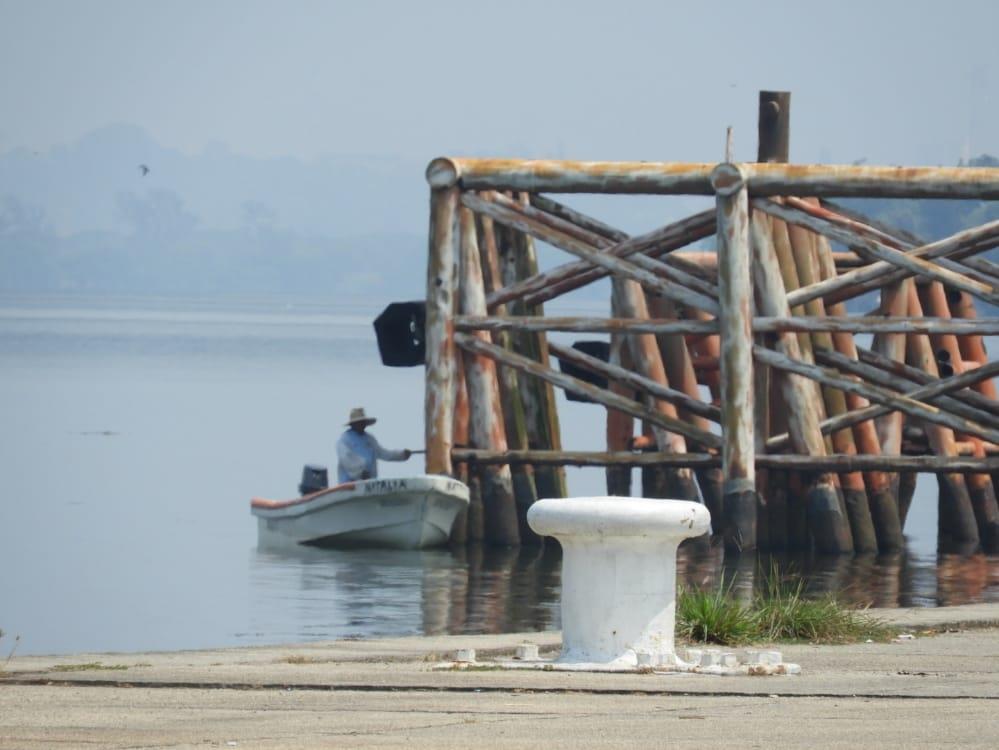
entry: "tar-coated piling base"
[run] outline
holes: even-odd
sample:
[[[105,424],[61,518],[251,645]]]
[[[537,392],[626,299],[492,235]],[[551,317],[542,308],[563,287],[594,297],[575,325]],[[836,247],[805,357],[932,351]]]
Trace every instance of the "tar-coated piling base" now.
[[[756,515],[757,499],[755,490],[729,491],[723,497],[725,513],[722,523],[722,533],[726,550],[736,552],[755,549],[757,545],[757,522]]]
[[[899,551],[905,547],[899,508],[890,486],[868,492],[868,500],[877,538],[879,551],[883,553]]]
[[[853,545],[848,522],[843,511],[843,501],[837,488],[830,482],[819,481],[810,486],[807,493],[807,506],[808,525],[814,541],[816,551],[822,554],[840,554],[852,552]]]
[[[872,520],[868,498],[867,491],[847,488],[843,488],[842,493],[847,514],[850,524],[854,549],[855,553],[874,553],[878,551],[877,537],[875,535],[875,528]]]

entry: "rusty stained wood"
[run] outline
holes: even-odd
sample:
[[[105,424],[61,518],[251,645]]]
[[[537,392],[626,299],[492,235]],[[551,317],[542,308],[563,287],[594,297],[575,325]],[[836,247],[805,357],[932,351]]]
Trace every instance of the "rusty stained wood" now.
[[[592,162],[555,160],[483,159],[440,157],[430,162],[426,171],[427,182],[433,187],[441,188],[459,185],[465,189],[486,189],[524,191],[538,193],[598,193],[711,195],[715,193],[711,180],[716,163],[648,162]],[[824,197],[964,198],[999,199],[999,169],[970,168],[815,165],[745,163],[740,165],[750,193],[761,196],[794,195]]]
[[[908,394],[890,391],[884,388],[856,381],[842,376],[836,371],[798,361],[780,353],[756,346],[753,351],[754,358],[771,366],[809,378],[825,385],[829,385],[844,391],[856,393],[874,403],[901,411],[910,416],[994,442],[999,438],[999,431],[971,421],[958,417],[917,399]],[[831,417],[827,422],[833,422],[837,418]]]
[[[967,475],[966,481],[978,527],[979,535],[983,549],[987,553],[995,552],[999,546],[999,506],[990,476],[986,473]],[[936,316],[950,316],[949,307],[943,285],[935,282],[917,290],[924,310]],[[930,342],[939,357],[945,352],[955,373],[962,373],[966,370],[957,340],[954,335],[930,335]],[[967,440],[971,443],[977,456],[981,457],[985,455],[984,441],[974,436],[968,436]],[[980,417],[990,417],[983,413]]]
[[[671,419],[648,407],[633,400],[617,395],[586,382],[544,366],[533,360],[513,352],[507,352],[483,340],[467,334],[456,334],[456,343],[465,350],[483,354],[498,362],[509,365],[528,374],[539,378],[564,390],[578,392],[609,408],[617,409],[640,419],[648,421],[665,430],[679,433],[695,442],[712,449],[721,447],[721,440],[718,436],[698,430],[677,419]]]
[[[755,456],[756,467],[800,471],[848,472],[881,470],[894,472],[935,473],[971,473],[999,471],[999,455],[980,458],[960,456],[871,456],[866,454],[844,455],[806,456],[793,454],[768,454]],[[712,454],[702,453],[677,454],[658,452],[611,451],[607,452],[559,451],[508,451],[501,453],[483,450],[455,448],[452,455],[455,462],[489,464],[508,464],[525,463],[541,465],[578,466],[679,466],[693,468],[709,468],[721,466],[721,457]]]
[[[603,267],[615,275],[638,282],[655,293],[707,311],[716,315],[719,308],[715,299],[687,288],[674,280],[667,280],[656,274],[666,266],[642,254],[633,254],[627,259],[618,258],[600,251],[594,245],[567,232],[555,229],[537,218],[529,215],[522,206],[511,205],[509,201],[496,197],[488,201],[466,192],[461,199],[463,204],[477,213],[491,217],[494,221],[543,241],[591,263]]]
[[[500,451],[508,450],[496,364],[492,359],[466,352],[463,363],[469,403],[469,441],[477,447]],[[500,544],[516,545],[520,543],[519,529],[510,466],[492,467],[481,475],[485,530],[485,539]],[[460,212],[460,278],[461,311],[467,314],[485,314],[485,295],[475,217],[470,210],[462,208]],[[489,333],[482,332],[475,335],[486,341],[490,340]]]
[[[873,351],[858,347],[856,359],[860,362],[874,366],[919,385],[928,385],[940,382],[924,371],[884,356]],[[991,415],[994,419],[999,413],[999,401],[989,398],[974,390],[961,390],[949,392],[944,398],[952,399],[963,403],[981,412],[983,419],[985,414]],[[980,383],[989,382],[988,379],[971,385],[975,389]],[[990,364],[986,360],[985,365]]]
[[[717,406],[705,403],[698,398],[648,378],[634,371],[586,354],[576,349],[559,345],[549,341],[548,346],[550,352],[559,359],[571,363],[629,387],[633,391],[638,390],[673,404],[681,409],[715,423],[720,422],[720,410]],[[709,425],[694,422],[698,427],[706,431],[710,429]]]
[[[635,421],[633,415],[609,408],[605,410],[606,416],[605,431],[607,452],[630,451],[634,437]],[[631,496],[632,472],[629,466],[608,466],[605,471],[607,494],[613,496]],[[629,372],[633,372],[629,354],[623,337],[613,333],[610,338],[609,364]],[[608,387],[612,393],[632,400],[636,392],[618,379],[609,380]]]
[[[431,190],[425,333],[426,360],[425,389],[425,469],[428,474],[452,474],[451,456],[455,395],[455,351],[453,337],[453,320],[457,298],[458,217],[459,197],[457,188]]]
[[[954,475],[941,475],[938,479],[939,491],[938,516],[938,539],[947,543],[978,545],[981,541],[968,483],[965,477]],[[930,376],[940,377],[934,350],[927,335],[909,335],[906,340],[906,358],[908,363],[927,372]],[[953,456],[957,454],[955,434],[951,426],[924,420],[923,427],[932,450],[939,455]],[[908,314],[914,316],[924,314],[915,284],[910,284],[908,292]],[[994,443],[993,437],[979,435]],[[959,373],[955,378],[963,377],[969,373]],[[965,433],[974,432],[965,428],[960,431]]]
[[[839,227],[847,232],[870,240],[881,245],[901,251],[906,251],[924,244],[922,241],[911,241],[899,237],[897,230],[893,233],[887,228],[875,227],[851,216],[845,216],[817,203],[795,197],[785,199],[787,206]],[[999,277],[994,273],[999,267],[986,259],[966,258],[959,261],[946,258],[939,258],[934,262],[942,268],[960,274],[964,274],[994,289],[999,285]],[[869,263],[875,260],[868,257]]]
[[[834,279],[825,280],[808,287],[804,287],[788,293],[788,300],[792,308],[809,300],[821,297],[838,301],[842,301],[907,278],[914,274],[884,261],[877,261],[869,265],[843,273]],[[911,259],[931,260],[973,252],[982,252],[999,243],[999,220],[968,230],[961,231],[941,240],[914,248],[905,254]],[[770,201],[760,201],[766,208],[775,205]]]
[[[931,383],[903,392],[907,398],[920,401],[929,401],[940,395],[968,387],[979,380],[999,375],[999,361],[974,370],[942,379],[933,378]],[[893,407],[885,405],[874,405],[853,411],[823,421],[820,426],[822,432],[827,433],[850,426],[865,420],[874,419],[895,410]],[[788,433],[773,436],[767,440],[767,451],[774,452],[784,450],[795,444]],[[902,430],[898,432],[900,443]],[[888,455],[883,448],[882,455]]]
[[[858,252],[867,254],[892,268],[900,270],[907,275],[916,275],[941,282],[974,295],[992,304],[999,304],[999,294],[993,286],[976,281],[963,274],[944,267],[941,263],[943,257],[937,258],[936,264],[911,253],[907,253],[885,244],[864,237],[830,222],[824,218],[819,218],[801,210],[772,201],[759,199],[753,201],[753,207],[779,218],[788,223],[814,231],[834,241],[843,243]],[[816,284],[803,283],[804,288],[814,288]],[[822,283],[838,282],[842,277],[838,277]],[[813,296],[809,302],[818,298]]]

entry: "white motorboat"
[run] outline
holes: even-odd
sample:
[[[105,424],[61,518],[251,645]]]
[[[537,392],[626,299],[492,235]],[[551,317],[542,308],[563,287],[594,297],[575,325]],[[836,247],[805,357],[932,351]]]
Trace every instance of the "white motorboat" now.
[[[448,541],[455,518],[469,503],[469,488],[461,482],[446,476],[423,475],[414,477],[361,480],[323,489],[290,500],[274,500],[255,498],[251,501],[251,513],[258,518],[259,541],[262,547],[301,544],[320,546],[371,546],[414,549],[443,545]]]

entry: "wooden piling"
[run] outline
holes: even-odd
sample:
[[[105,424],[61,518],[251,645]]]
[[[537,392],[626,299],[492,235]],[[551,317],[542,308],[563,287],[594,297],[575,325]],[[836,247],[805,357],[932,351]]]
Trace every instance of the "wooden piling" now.
[[[491,359],[466,351],[463,362],[469,402],[469,442],[479,448],[504,451],[508,448],[505,434],[496,365]],[[486,542],[502,545],[516,545],[521,543],[510,466],[485,466],[480,473]],[[462,313],[468,315],[485,315],[485,296],[478,244],[475,215],[463,207],[460,211],[460,264],[461,272],[460,297]],[[474,335],[490,342],[489,333],[481,332]]]
[[[655,336],[649,334],[629,335],[626,342],[634,369],[644,377],[662,386],[670,386],[663,363],[663,359]],[[626,317],[637,319],[647,319],[649,314],[644,293],[640,285],[633,280],[614,278],[612,282],[613,308]],[[668,497],[696,501],[699,497],[693,473],[690,469],[671,469],[663,473],[663,491]],[[659,449],[666,452],[682,454],[688,452],[683,433],[656,431],[655,436]],[[653,398],[648,401],[650,408],[673,420],[679,420],[679,414],[674,404]]]
[[[965,475],[965,480],[978,526],[979,537],[983,550],[988,553],[996,552],[999,548],[999,507],[991,478],[987,473]],[[943,285],[936,281],[921,287],[916,287],[924,311],[938,317],[950,317],[950,310]],[[938,357],[945,352],[953,371],[959,375],[966,370],[957,339],[954,335],[946,334],[930,335],[930,342]],[[985,455],[983,441],[978,436],[964,436],[972,444],[974,455],[981,457]]]
[[[839,554],[853,551],[853,543],[844,506],[830,474],[822,473],[809,478],[810,484],[805,494],[809,526],[817,551],[830,554]],[[817,410],[813,386],[807,379],[784,371],[779,378],[785,403],[792,445],[797,453],[813,456],[826,456],[826,446],[819,428],[820,416]],[[769,224],[763,216],[754,214],[752,225],[753,271],[762,313],[774,316],[789,316],[790,312]],[[788,359],[801,362],[801,355],[798,337],[792,333],[780,333],[775,338],[775,350]]]
[[[455,356],[453,320],[457,298],[457,282],[456,269],[457,259],[459,190],[455,186],[431,191],[425,334],[426,360],[425,389],[425,469],[428,474],[452,474],[451,451],[453,444],[453,407],[455,400]]]
[[[970,546],[977,546],[980,542],[977,523],[966,483],[961,475],[939,474],[938,478],[939,488],[938,515],[938,543],[942,549],[953,547],[964,549]],[[923,335],[908,335],[907,340],[907,363],[926,372],[932,377],[938,377],[936,358],[928,337]],[[951,428],[927,422],[923,425],[929,441],[936,455],[956,456],[955,439]],[[908,298],[908,314],[912,317],[921,317],[923,312],[915,285],[910,284]]]
[[[634,436],[634,416],[609,407],[606,411],[606,446],[608,452],[631,450],[631,443]],[[606,470],[606,484],[608,494],[612,496],[631,496],[632,467],[608,466]],[[625,337],[620,334],[611,334],[609,365],[627,370],[631,369],[630,356],[627,352]],[[630,388],[618,379],[609,379],[609,390],[613,393],[634,400],[634,387]]]
[[[752,550],[757,546],[756,525],[755,451],[753,429],[752,333],[751,328],[753,289],[750,274],[750,258],[748,192],[743,172],[735,164],[720,164],[711,175],[716,197],[720,311],[719,318],[721,353],[721,395],[723,450],[723,503],[725,512],[722,521],[722,531],[727,549]]]
[[[521,450],[529,448],[526,421],[520,390],[517,370],[500,365],[497,370],[506,439],[509,450]],[[534,478],[533,467],[521,464],[510,467],[521,543],[537,544],[542,540],[530,527],[527,521],[527,512],[538,498]],[[487,295],[502,285],[495,231],[491,219],[482,216],[478,223],[479,227],[481,262],[485,291]],[[493,331],[492,342],[512,351],[511,333],[507,331]],[[498,306],[495,311],[499,316],[506,313],[505,306]]]

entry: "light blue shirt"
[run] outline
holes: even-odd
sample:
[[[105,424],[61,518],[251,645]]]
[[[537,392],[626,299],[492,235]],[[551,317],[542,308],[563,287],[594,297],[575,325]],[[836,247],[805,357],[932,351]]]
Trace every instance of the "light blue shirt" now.
[[[338,469],[338,482],[343,483],[360,479],[363,472],[367,472],[370,478],[377,478],[377,459],[393,461],[406,461],[405,450],[391,450],[382,447],[372,434],[365,432],[361,433],[349,428],[342,434],[337,443]]]

